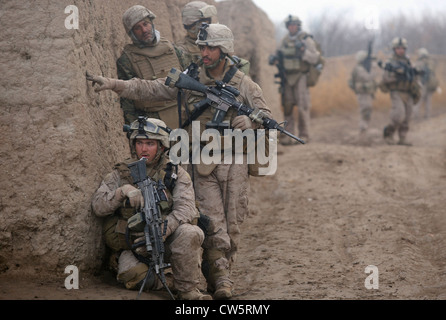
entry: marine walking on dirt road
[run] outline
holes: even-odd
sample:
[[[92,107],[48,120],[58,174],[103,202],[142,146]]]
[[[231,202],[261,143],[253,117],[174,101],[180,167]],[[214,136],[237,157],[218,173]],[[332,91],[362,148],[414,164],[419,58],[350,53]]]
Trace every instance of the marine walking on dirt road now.
[[[231,161],[207,164],[202,161],[193,165],[193,183],[199,209],[211,219],[215,227],[211,233],[207,233],[203,245],[204,250],[203,255],[202,270],[207,281],[208,291],[213,293],[213,299],[230,299],[233,294],[233,282],[231,278],[231,267],[235,261],[240,241],[241,226],[248,212],[249,178],[251,165],[244,159],[243,163],[235,163],[235,151],[233,147],[229,155]],[[198,73],[199,83],[214,88],[219,82],[222,89],[227,85],[237,90],[236,100],[270,118],[271,114],[259,85],[233,65],[229,57],[234,51],[234,40],[232,32],[227,26],[220,24],[208,24],[201,27],[196,43],[199,47],[203,64]],[[182,89],[184,94],[185,113],[183,119],[190,120],[185,128],[189,133],[189,141],[192,141],[192,128],[195,123],[199,123],[200,136],[209,126],[213,126],[217,116],[219,129],[224,128],[245,131],[249,129],[258,129],[262,126],[246,115],[239,115],[236,109],[231,108],[224,112],[208,104],[199,107],[200,113],[194,112],[198,103],[205,101],[203,93]],[[151,81],[136,79],[125,81],[97,76],[87,76],[87,79],[99,85],[94,91],[112,90],[122,97],[133,99],[155,99],[159,101],[169,100],[177,96],[179,88],[166,84],[166,80],[173,78],[158,79]],[[222,160],[225,153],[223,149],[213,150]],[[223,140],[229,138],[223,132],[221,146],[225,146]],[[201,141],[201,147],[208,145],[210,141]]]
[[[421,70],[424,72],[421,76],[421,83],[422,87],[421,92],[421,97],[418,103],[414,104],[413,115],[413,119],[419,119],[420,117],[421,108],[422,108],[424,104],[424,111],[423,118],[427,119],[431,116],[432,102],[432,96],[438,88],[439,84],[438,78],[436,77],[435,70],[435,64],[429,54],[428,50],[424,48],[420,48],[417,53],[418,53],[418,58],[414,65],[417,70]]]
[[[401,37],[397,37],[392,40],[391,46],[393,50],[393,54],[384,65],[381,61],[377,64],[384,69],[384,72],[379,87],[382,92],[391,94],[390,95],[392,105],[390,113],[390,123],[384,128],[383,137],[387,144],[395,144],[394,137],[395,132],[398,136],[398,140],[396,143],[400,145],[411,145],[407,140],[407,134],[409,130],[409,125],[411,118],[414,104],[418,102],[421,96],[421,87],[418,75],[420,74],[420,71],[412,67],[411,62],[406,53],[408,47],[407,40]]]
[[[371,63],[375,58],[369,55],[367,51],[361,50],[356,53],[356,61],[357,63],[353,69],[348,83],[349,87],[356,93],[360,114],[359,129],[361,137],[366,134],[371,119],[373,102],[377,88],[377,84],[374,73],[372,71],[372,65]]]
[[[285,25],[288,30],[288,34],[282,39],[281,44],[275,56],[271,57],[269,63],[278,65],[281,76],[281,84],[282,104],[284,115],[284,119],[286,122],[285,129],[289,132],[295,134],[295,124],[293,112],[296,105],[298,109],[298,134],[304,141],[308,141],[310,137],[309,133],[311,101],[310,93],[308,87],[315,85],[318,77],[323,66],[323,60],[317,44],[309,33],[305,32],[301,29],[302,23],[298,16],[289,15],[285,20]],[[285,136],[280,138],[280,143],[284,145],[290,145],[298,143],[289,137]]]
[[[128,289],[140,290],[142,285],[147,290],[158,290],[163,288],[162,278],[157,277],[158,268],[149,268],[157,261],[147,260],[148,253],[147,246],[151,247],[151,251],[164,247],[158,252],[165,253],[166,262],[161,260],[160,264],[171,262],[173,281],[167,288],[177,293],[177,298],[184,300],[212,300],[211,295],[200,292],[198,288],[200,278],[201,246],[204,239],[204,233],[197,223],[199,215],[195,203],[195,194],[190,176],[182,167],[171,163],[167,154],[170,144],[167,125],[160,119],[140,117],[131,124],[127,135],[132,157],[115,165],[112,171],[106,175],[92,198],[92,209],[97,216],[104,218],[103,227],[104,240],[111,253],[108,266],[117,274],[117,280]],[[145,198],[129,166],[139,159],[144,159],[144,179],[148,175],[155,183],[159,202],[148,203],[149,198]],[[157,211],[164,222],[161,228],[166,233],[150,233],[151,236],[162,235],[159,244],[151,246],[143,226],[147,219],[141,219],[141,208]],[[134,247],[139,243],[143,243],[141,247]]]

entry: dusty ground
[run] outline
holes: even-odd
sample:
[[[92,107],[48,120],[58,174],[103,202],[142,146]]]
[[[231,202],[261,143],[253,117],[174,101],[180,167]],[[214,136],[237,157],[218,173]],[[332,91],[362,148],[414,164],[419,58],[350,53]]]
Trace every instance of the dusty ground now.
[[[238,259],[233,271],[235,286],[235,299],[264,299],[283,300],[308,299],[446,299],[446,163],[446,109],[436,109],[434,118],[413,123],[408,135],[413,147],[384,145],[381,138],[382,127],[387,123],[387,113],[374,113],[367,144],[359,143],[357,135],[357,114],[335,115],[314,119],[312,123],[312,142],[304,146],[279,147],[278,171],[276,175],[252,179],[251,213],[243,225],[243,235]],[[20,279],[2,274],[0,278],[0,299],[105,299],[132,300],[137,294],[119,287],[107,273],[91,279],[80,274],[80,290],[67,290],[64,286],[65,274],[60,275],[60,280],[48,280],[44,278]],[[365,268],[371,264],[378,268],[379,289],[365,289]],[[169,299],[164,293],[143,293],[142,299]]]

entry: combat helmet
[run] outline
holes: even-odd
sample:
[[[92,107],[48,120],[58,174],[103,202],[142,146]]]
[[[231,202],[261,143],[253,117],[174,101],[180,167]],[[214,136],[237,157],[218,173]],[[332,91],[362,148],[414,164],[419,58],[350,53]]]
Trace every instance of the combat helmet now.
[[[287,29],[288,27],[291,23],[295,23],[299,26],[303,25],[302,24],[302,22],[299,17],[298,17],[294,15],[288,15],[286,19],[285,18],[284,22]]]
[[[201,45],[213,47],[220,47],[222,53],[226,54],[230,54],[234,52],[234,39],[232,31],[226,26],[222,24],[203,24],[198,35],[198,38],[195,43],[198,45]]]
[[[170,144],[169,135],[170,129],[166,126],[165,122],[159,119],[153,118],[147,118],[140,115],[137,120],[133,121],[130,126],[125,124],[124,129],[127,133],[129,140],[130,149],[132,154],[136,154],[135,147],[135,139],[148,139],[159,140],[161,144],[167,149],[170,148]]]
[[[216,7],[212,5],[208,5],[208,4],[202,1],[192,1],[185,5],[182,11],[182,22],[185,28],[188,29],[192,26],[197,22],[203,19],[209,19],[209,23],[216,22],[211,20],[217,16],[217,11]]]
[[[405,38],[399,37],[397,37],[392,40],[392,49],[394,49],[398,47],[402,47],[406,49],[407,49],[407,40]]]
[[[429,55],[429,53],[427,49],[425,48],[421,48],[417,50],[419,51],[417,52],[419,57],[421,58],[422,57],[428,57]]]
[[[123,15],[122,20],[125,30],[128,35],[131,35],[132,28],[139,22],[148,17],[152,22],[156,17],[156,15],[148,9],[143,6],[139,5],[135,5],[127,9]],[[154,29],[153,27],[152,30]]]

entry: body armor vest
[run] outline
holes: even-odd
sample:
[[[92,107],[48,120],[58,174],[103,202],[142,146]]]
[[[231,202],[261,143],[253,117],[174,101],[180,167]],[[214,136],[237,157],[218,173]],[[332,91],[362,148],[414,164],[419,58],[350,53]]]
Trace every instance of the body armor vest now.
[[[301,32],[297,35],[297,39],[291,39],[288,34],[284,39],[280,50],[283,52],[283,65],[285,72],[290,73],[304,73],[308,72],[310,68],[310,64],[307,62],[302,60],[299,56],[297,49],[298,43],[303,42],[308,35],[304,32]]]
[[[192,63],[198,63],[198,62],[201,58],[201,53],[199,47],[195,44],[195,40],[187,36],[184,39],[177,43],[176,42],[176,46],[182,50],[183,50],[183,58],[182,56],[183,61],[181,61],[182,65],[185,67],[189,66]]]
[[[415,82],[415,78],[412,82],[406,81],[402,79],[397,78],[397,81],[391,83],[387,83],[386,85],[388,90],[393,91],[395,91],[410,92],[413,86],[413,82]],[[398,62],[402,62],[410,66],[410,62],[406,59],[395,57],[393,57],[388,61],[393,64],[397,64]]]
[[[128,219],[133,216],[136,212],[134,208],[130,207],[121,206],[114,214],[106,218],[103,225],[103,231],[105,242],[110,249],[117,251],[129,249],[125,237]],[[172,191],[167,188],[163,190],[158,190],[159,193],[163,192],[165,196],[165,200],[160,201],[159,206],[163,220],[172,211],[173,205]],[[127,184],[133,185],[133,181],[127,164],[134,161],[134,159],[129,159],[129,161],[115,165],[114,169],[118,171],[120,176],[120,186]],[[170,179],[170,177],[166,177],[167,158],[163,158],[158,166],[148,173],[152,180],[157,181],[161,180],[164,182],[166,178]],[[135,240],[132,236],[130,240]]]
[[[134,71],[140,79],[153,80],[166,77],[172,67],[182,71],[182,69],[174,48],[172,44],[165,38],[161,38],[157,45],[148,47],[139,48],[133,44],[129,44],[124,47],[124,52],[128,57]],[[159,112],[159,118],[165,122],[170,127],[174,128],[178,127],[178,113],[176,109],[176,100],[164,101],[157,101],[137,100],[134,102],[136,110],[142,110],[146,112]]]

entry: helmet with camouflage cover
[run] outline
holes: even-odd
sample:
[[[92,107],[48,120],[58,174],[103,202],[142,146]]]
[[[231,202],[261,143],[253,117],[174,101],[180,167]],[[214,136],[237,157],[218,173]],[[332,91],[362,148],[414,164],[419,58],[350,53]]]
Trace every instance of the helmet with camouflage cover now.
[[[148,9],[143,6],[139,5],[135,5],[127,9],[123,15],[122,20],[126,33],[129,34],[134,26],[143,19],[148,18],[152,21],[156,18],[156,15]]]
[[[226,26],[222,24],[203,24],[198,35],[198,38],[195,43],[198,45],[201,45],[213,47],[220,47],[221,51],[226,54],[230,54],[234,52],[234,39],[232,31]]]
[[[302,22],[299,17],[298,17],[294,15],[288,15],[284,22],[287,29],[289,25],[293,23],[297,24],[299,26],[303,25],[302,24]]]
[[[405,38],[399,37],[397,37],[392,40],[392,49],[394,49],[398,47],[402,47],[406,49],[407,49],[407,40]]]
[[[182,11],[182,22],[186,29],[189,25],[190,26],[203,19],[209,19],[209,23],[216,22],[211,19],[215,19],[217,15],[217,11],[216,7],[212,5],[208,5],[208,4],[202,1],[192,1],[185,5]]]
[[[428,57],[429,55],[429,53],[427,49],[425,48],[421,48],[417,50],[419,51],[417,52],[419,57]]]
[[[135,139],[149,139],[158,140],[166,149],[170,148],[169,129],[166,125],[164,121],[154,118],[146,118],[141,116],[137,118],[139,119],[131,123],[131,126],[127,127],[130,149],[132,154],[135,154]]]

